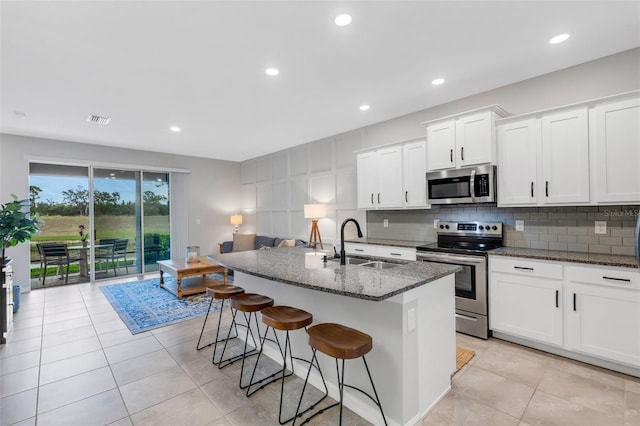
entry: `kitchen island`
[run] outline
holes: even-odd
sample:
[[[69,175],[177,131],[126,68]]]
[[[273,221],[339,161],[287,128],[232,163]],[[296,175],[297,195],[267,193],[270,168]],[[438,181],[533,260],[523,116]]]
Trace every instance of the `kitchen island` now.
[[[414,424],[438,402],[450,389],[450,377],[455,369],[455,339],[454,274],[460,267],[426,262],[404,262],[384,269],[363,265],[340,265],[339,261],[330,260],[323,262],[323,253],[301,248],[279,248],[213,255],[207,256],[210,260],[234,271],[234,284],[244,288],[248,292],[260,293],[273,298],[276,305],[287,305],[306,310],[314,315],[314,323],[333,322],[355,328],[372,336],[374,345],[367,358],[388,423],[398,425]],[[375,424],[381,424],[380,411],[364,396],[345,388],[345,405],[364,418]],[[362,363],[358,359],[347,363],[347,382],[365,389],[370,389]],[[319,360],[333,398],[338,398],[334,360],[319,353]],[[291,336],[294,354],[310,359],[311,353],[305,332],[293,332]],[[281,364],[281,354],[268,344],[264,352]],[[313,369],[310,381],[316,387],[321,387],[320,378]],[[296,365],[296,374],[305,377],[307,365]]]

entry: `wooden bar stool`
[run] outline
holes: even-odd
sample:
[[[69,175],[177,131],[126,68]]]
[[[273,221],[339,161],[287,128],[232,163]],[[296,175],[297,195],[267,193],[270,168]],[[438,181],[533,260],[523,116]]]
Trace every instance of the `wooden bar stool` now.
[[[357,330],[336,323],[322,323],[308,329],[309,343],[313,352],[312,361],[317,359],[315,354],[319,351],[331,357],[335,358],[337,375],[339,384],[339,401],[315,413],[304,421],[303,424],[308,422],[314,417],[336,406],[340,405],[340,426],[342,422],[343,402],[344,386],[358,391],[370,398],[379,408],[385,425],[387,424],[366,360],[365,355],[372,349],[373,343],[371,336]],[[375,397],[361,389],[344,383],[344,359],[353,359],[362,357]],[[301,394],[296,415],[297,419],[299,409],[309,377],[310,369],[309,370]],[[339,358],[342,362],[341,369],[338,362]],[[295,425],[295,418],[293,424]]]
[[[261,348],[257,358],[247,390],[247,396],[249,396],[273,382],[281,379],[281,390],[279,412],[279,421],[281,425],[290,422],[293,418],[306,412],[312,409],[328,396],[328,389],[320,368],[317,362],[314,366],[311,361],[301,358],[292,356],[289,331],[298,330],[303,328],[306,330],[308,325],[312,323],[314,317],[310,313],[297,308],[286,306],[273,306],[261,310],[262,322],[267,325],[261,344]],[[316,367],[322,378],[325,389],[324,395],[305,410],[285,420],[282,419],[282,411],[285,381],[285,378],[294,374],[294,359],[308,363],[312,366]],[[255,382],[253,381],[269,330],[272,330],[276,342],[283,357],[283,367],[271,375]],[[276,332],[275,330],[285,331],[286,334],[284,352],[280,347]],[[291,361],[291,372],[286,375],[287,365],[287,355]],[[255,385],[262,385],[255,390],[250,388]]]
[[[219,340],[219,334],[222,316],[225,300],[228,300],[232,296],[236,294],[241,294],[245,291],[243,288],[232,285],[226,285],[215,285],[206,288],[206,296],[211,298],[210,303],[203,325],[199,339],[197,343],[197,350],[200,350],[209,346],[214,345],[214,355],[215,355],[217,343],[221,342],[223,340]],[[200,345],[214,298],[216,300],[220,300],[220,307],[218,324],[217,326],[215,340],[212,342],[202,346]],[[235,330],[235,336],[231,337],[232,338],[237,337],[237,327]]]
[[[226,350],[229,339],[226,340],[220,358],[217,363],[218,368],[222,368],[235,362],[242,359],[242,366],[240,376],[240,387],[243,389],[247,387],[242,385],[242,378],[244,370],[245,360],[247,357],[258,354],[258,345],[251,329],[251,319],[254,318],[256,328],[259,334],[259,326],[256,313],[268,307],[273,306],[274,302],[272,298],[254,293],[244,293],[231,296],[230,300],[233,311],[232,322],[232,326],[236,326],[236,317],[238,312],[242,312],[244,316],[246,325],[246,333],[245,337],[244,348],[241,354],[224,359],[224,354]],[[249,334],[253,342],[253,349],[247,353]],[[231,331],[231,326],[227,336],[229,338]],[[260,340],[260,335],[258,335],[258,343]]]

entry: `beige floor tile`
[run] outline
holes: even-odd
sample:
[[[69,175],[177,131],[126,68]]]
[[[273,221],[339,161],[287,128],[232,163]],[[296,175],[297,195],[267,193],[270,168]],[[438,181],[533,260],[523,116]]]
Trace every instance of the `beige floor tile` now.
[[[475,425],[482,426],[487,425],[498,426],[502,425],[507,426],[514,426],[518,425],[518,419],[467,397],[456,392],[452,391],[423,419],[420,425],[424,426],[439,425]]]
[[[91,337],[59,345],[48,347],[42,349],[41,363],[45,364],[56,361],[94,351],[101,349],[100,343],[97,336]]]
[[[175,328],[171,330],[163,332],[153,332],[154,335],[163,346],[166,347],[174,346],[189,341],[197,340],[200,334],[202,323],[195,325],[192,324],[187,327]],[[193,347],[195,348],[195,343]]]
[[[38,403],[38,415],[101,393],[116,387],[115,381],[108,367],[104,367],[51,383],[40,387]]]
[[[38,338],[42,336],[42,326],[37,326],[35,327],[31,327],[18,329],[14,329],[10,337],[11,342],[14,342],[27,339],[34,338]]]
[[[11,395],[0,399],[0,425],[4,426],[13,424],[27,419],[34,418],[36,413],[37,389],[36,388]]]
[[[21,421],[17,423],[12,424],[11,426],[36,426],[36,418],[35,416],[28,419]]]
[[[123,398],[130,414],[136,413],[197,387],[196,385],[181,368],[175,367],[156,374],[125,385],[120,387]]]
[[[134,335],[126,328],[106,333],[100,334],[98,336],[103,347],[104,348],[110,347],[116,345],[133,341],[139,339],[149,337],[150,333],[139,333]]]
[[[220,411],[222,413],[226,415],[239,409],[244,409],[250,406],[250,399],[246,397],[245,392],[238,387],[238,377],[225,377],[218,380],[212,381],[200,387],[205,394],[215,405]]]
[[[146,354],[117,363],[111,365],[112,371],[119,386],[134,382],[141,379],[178,366],[174,359],[163,349]]]
[[[625,394],[625,425],[640,425],[640,393],[633,392],[628,390]]]
[[[620,417],[624,415],[624,390],[617,386],[612,386],[593,376],[581,376],[565,371],[558,370],[554,368],[550,368],[545,373],[538,387],[539,390],[548,394],[609,414]]]
[[[610,415],[601,412],[567,400],[559,398],[541,391],[537,391],[526,410],[522,418],[523,421],[532,425],[540,425],[585,426],[590,425],[597,426],[622,425],[622,417]]]
[[[36,350],[40,350],[41,346],[41,337],[35,337],[17,341],[13,341],[10,336],[8,340],[8,343],[4,345],[0,345],[0,358],[15,356],[24,353],[31,352]]]
[[[0,397],[1,398],[35,388],[38,386],[38,381],[39,367],[35,367],[0,376]]]
[[[162,345],[151,335],[144,338],[135,340],[106,348],[104,350],[110,364],[114,364],[119,362],[162,349]]]
[[[40,373],[40,386],[93,370],[99,369],[108,365],[107,361],[102,350],[99,350],[64,359],[54,362],[42,365]]]
[[[91,319],[94,324],[97,324],[110,321],[120,320],[119,316],[115,311],[111,310],[112,311],[108,311],[97,314],[90,315]]]
[[[93,325],[86,311],[82,316],[66,320],[62,320],[55,322],[47,322],[48,320],[46,318],[43,327],[43,334],[48,334],[89,326]]]
[[[53,304],[47,303],[45,306],[44,313],[47,317],[66,312],[77,311],[86,313],[86,307],[84,301],[81,301],[73,303],[61,304]]]
[[[534,388],[472,366],[453,383],[453,387],[458,393],[517,418],[520,418],[526,407],[534,391]]]
[[[104,425],[122,418],[127,415],[126,407],[117,389],[113,389],[81,400],[47,412],[38,416],[38,425],[41,426],[67,426],[71,425],[94,426]]]
[[[119,420],[109,424],[108,426],[133,426],[133,424],[129,416],[126,417]]]
[[[623,374],[574,360],[558,356],[553,356],[550,360],[549,367],[567,372],[582,377],[590,379],[603,385],[609,387],[616,387],[621,389],[625,389],[625,379],[628,377]]]
[[[13,326],[15,330],[19,330],[24,328],[37,327],[42,327],[43,323],[43,317],[41,316],[31,318],[27,318],[23,319],[18,316],[14,317],[14,322]]]
[[[231,426],[231,423],[225,418],[227,417],[224,417],[207,424],[207,426]]]
[[[625,381],[625,390],[637,393],[640,393],[640,378],[630,377],[628,376]]]
[[[38,350],[18,355],[2,358],[0,358],[0,375],[4,376],[4,375],[39,366],[40,360],[40,351]]]
[[[44,303],[37,305],[25,307],[21,301],[21,306],[19,310],[14,315],[14,321],[20,321],[28,319],[39,318],[43,318],[44,314]]]
[[[504,344],[496,344],[484,351],[472,365],[529,386],[536,387],[545,372],[550,361],[550,357],[539,352],[530,350],[520,346]]]
[[[45,333],[42,339],[43,343],[43,347],[49,347],[63,344],[95,336],[96,336],[95,328],[91,325],[86,326],[53,333]]]
[[[179,364],[184,364],[195,361],[199,359],[208,357],[209,352],[201,351],[197,351],[196,348],[197,338],[195,339],[180,343],[180,344],[168,347],[167,350],[171,355]]]
[[[214,380],[217,380],[224,376],[224,375],[220,369],[213,365],[210,358],[202,358],[180,365],[194,381],[197,385],[203,385]]]
[[[115,320],[106,321],[94,324],[94,326],[98,334],[102,334],[111,332],[119,330],[128,330],[125,324],[119,319],[113,319]]]
[[[200,389],[196,388],[146,409],[131,416],[133,423],[137,426],[155,426],[160,424],[177,425],[204,426],[215,420],[222,418],[222,414],[220,412],[208,398],[204,395]]]

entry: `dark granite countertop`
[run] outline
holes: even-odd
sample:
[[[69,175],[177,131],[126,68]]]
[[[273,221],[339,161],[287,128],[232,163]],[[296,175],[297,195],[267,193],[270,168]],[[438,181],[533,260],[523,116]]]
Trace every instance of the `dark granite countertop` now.
[[[400,263],[392,260],[387,262],[398,263],[397,267],[382,270],[356,265],[340,265],[339,261],[329,260],[326,264],[319,262],[319,268],[305,268],[305,261],[309,262],[313,256],[307,256],[307,253],[314,253],[314,249],[284,247],[280,248],[255,250],[222,254],[215,254],[207,256],[209,260],[232,270],[291,285],[368,300],[380,301],[436,280],[460,270],[459,266],[434,263],[409,261]]]
[[[398,247],[414,248],[429,243],[422,241],[409,241],[389,239],[369,238],[360,238],[356,239],[346,240],[344,241],[350,243],[355,243],[377,245],[391,246]]]
[[[609,266],[633,268],[638,268],[638,261],[634,256],[599,254],[592,253],[572,252],[521,248],[504,247],[489,251],[489,255],[516,257],[544,260],[587,264]]]

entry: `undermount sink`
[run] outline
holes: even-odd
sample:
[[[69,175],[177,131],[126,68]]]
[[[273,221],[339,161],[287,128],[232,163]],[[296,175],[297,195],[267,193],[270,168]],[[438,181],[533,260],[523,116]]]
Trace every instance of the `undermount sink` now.
[[[397,265],[399,264],[380,261],[374,261],[366,263],[365,263],[360,266],[367,267],[368,267],[376,269],[386,269],[393,268],[399,266]]]
[[[346,257],[345,261],[347,265],[360,265],[365,264],[370,262],[370,260],[366,259],[357,258],[351,257]],[[339,257],[332,260],[334,260],[338,262],[340,261]]]

